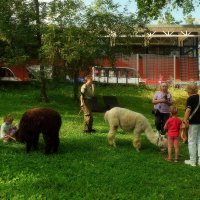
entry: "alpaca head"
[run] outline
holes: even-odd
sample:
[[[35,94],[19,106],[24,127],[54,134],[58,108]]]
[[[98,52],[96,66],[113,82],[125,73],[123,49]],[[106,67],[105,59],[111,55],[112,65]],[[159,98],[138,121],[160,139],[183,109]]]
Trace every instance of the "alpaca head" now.
[[[168,144],[168,142],[164,135],[160,135],[159,133],[157,144],[157,146],[161,148],[162,147],[167,148]]]
[[[140,139],[136,138],[138,139],[134,138],[133,145],[139,153],[139,149],[141,148],[141,143]]]
[[[26,135],[24,135],[22,131],[19,129],[18,128],[13,137],[15,138],[17,142],[22,143],[26,143],[27,138]]]

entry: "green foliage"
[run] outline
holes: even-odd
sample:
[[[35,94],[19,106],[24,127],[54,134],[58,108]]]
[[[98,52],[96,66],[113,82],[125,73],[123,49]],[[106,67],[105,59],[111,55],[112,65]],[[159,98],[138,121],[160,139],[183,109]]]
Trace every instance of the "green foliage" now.
[[[195,20],[196,19],[191,16],[193,15],[188,15],[185,19],[185,23],[188,24],[193,25]]]
[[[200,5],[199,1],[187,0],[173,0],[169,1],[163,0],[137,0],[137,3],[139,11],[139,15],[145,17],[153,19],[158,19],[159,15],[160,17],[160,12],[164,9],[168,7],[169,9],[169,7],[173,9],[178,8],[178,7],[183,9],[183,14],[187,14],[192,12],[194,10],[195,6],[199,6]]]
[[[122,34],[127,37],[125,42],[129,41],[129,37],[132,37],[134,30],[133,25],[143,26],[144,22],[143,18],[138,19],[136,14],[124,13],[118,11],[118,5],[114,4],[112,0],[106,1],[99,0],[94,2],[94,4],[89,7],[85,7],[80,1],[55,1],[50,2],[48,11],[49,19],[51,23],[44,27],[43,31],[42,40],[41,56],[49,61],[54,68],[56,61],[64,60],[66,72],[70,77],[76,80],[80,73],[80,71],[88,75],[88,67],[93,65],[97,59],[106,57],[110,59],[114,67],[115,65],[115,56],[118,52],[122,53],[124,50],[115,44],[116,38],[120,38]],[[77,98],[75,94],[77,93],[75,83],[74,88],[75,93],[73,97]]]
[[[24,145],[12,142],[6,143],[0,142],[0,152],[1,162],[0,169],[1,173],[0,178],[0,199],[35,199],[39,200],[50,199],[114,199],[118,200],[135,199],[199,199],[199,168],[192,168],[183,164],[183,160],[188,158],[188,151],[186,145],[180,144],[180,163],[168,163],[164,159],[166,155],[159,154],[158,148],[151,144],[143,134],[142,139],[142,150],[138,153],[132,146],[132,135],[119,130],[116,138],[117,142],[118,148],[114,149],[107,144],[107,139],[108,125],[104,122],[103,113],[94,113],[94,126],[97,130],[97,133],[92,135],[86,135],[82,133],[82,114],[78,115],[80,107],[78,102],[73,102],[73,85],[65,84],[54,85],[48,84],[49,96],[51,100],[49,104],[45,104],[39,103],[37,98],[38,88],[30,85],[14,87],[1,87],[0,100],[0,113],[1,123],[4,115],[11,112],[15,118],[14,123],[18,123],[22,114],[26,109],[34,107],[50,107],[59,111],[62,117],[62,125],[60,133],[61,144],[58,154],[46,156],[43,154],[44,146],[42,136],[40,139],[39,150],[26,155]],[[152,105],[151,100],[156,88],[150,88],[134,86],[104,85],[100,85],[96,84],[96,95],[113,95],[117,96],[120,106],[125,107],[143,113],[150,121],[153,127],[153,116],[151,112]],[[185,91],[171,88],[169,88],[179,109],[179,115],[183,117],[184,105],[187,97]]]
[[[161,24],[168,24],[166,25],[173,24],[180,24],[180,21],[176,21],[174,17],[172,16],[171,12],[167,11],[165,12],[163,17],[159,17],[158,23]]]
[[[4,36],[3,37],[3,40],[6,41],[5,49],[5,53],[1,54],[1,58],[4,58],[4,62],[6,62],[9,64],[23,62],[25,57],[34,56],[34,52],[31,52],[30,48],[35,45],[36,39],[34,33],[35,35],[35,22],[34,24],[35,18],[33,5],[30,1],[28,4],[25,0],[9,0],[7,1],[1,1],[0,4],[0,35]],[[1,41],[2,37],[0,37]]]

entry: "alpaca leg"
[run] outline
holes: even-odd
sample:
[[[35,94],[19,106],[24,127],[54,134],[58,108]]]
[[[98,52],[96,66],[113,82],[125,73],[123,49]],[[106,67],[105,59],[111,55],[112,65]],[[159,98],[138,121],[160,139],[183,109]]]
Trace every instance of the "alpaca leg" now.
[[[39,132],[36,133],[36,131],[33,135],[33,145],[32,146],[33,150],[37,150],[38,146],[39,138]]]
[[[26,144],[26,152],[29,153],[31,151],[32,143],[31,141],[27,141]]]
[[[45,154],[47,155],[51,153],[51,148],[52,144],[51,146],[51,141],[46,141],[45,148]]]
[[[47,155],[51,153],[52,147],[52,139],[50,133],[49,136],[47,132],[43,132],[43,137],[45,145],[45,154]]]
[[[116,148],[115,138],[115,134],[118,127],[116,126],[114,127],[112,127],[109,132],[107,137],[108,139],[108,143],[112,146]]]
[[[54,138],[52,149],[53,153],[57,153],[59,144],[60,143],[58,134],[55,135],[58,136]]]
[[[139,153],[139,149],[141,148],[141,140],[140,133],[136,132],[134,133],[133,146]]]

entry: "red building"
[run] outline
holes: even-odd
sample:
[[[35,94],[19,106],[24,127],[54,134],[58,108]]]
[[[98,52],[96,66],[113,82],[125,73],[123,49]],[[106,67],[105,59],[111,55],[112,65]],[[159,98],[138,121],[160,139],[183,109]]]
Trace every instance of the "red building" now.
[[[173,83],[189,81],[195,81],[199,80],[199,49],[200,25],[150,25],[147,27],[150,31],[146,32],[140,28],[128,42],[130,51],[128,55],[123,54],[119,52],[116,56],[116,61],[114,66],[110,63],[108,59],[97,60],[96,63],[97,68],[93,71],[93,75],[96,81],[105,82],[109,82],[109,77],[119,77],[115,79],[120,82],[120,78],[125,77],[125,83],[134,83],[144,82],[148,84],[156,84],[161,81],[169,81]],[[10,70],[14,76],[22,80],[29,80],[29,73],[26,66],[38,64],[34,60],[32,63],[11,67]],[[114,37],[110,38],[112,45],[116,47],[123,45],[124,37],[122,34],[120,37]],[[0,72],[0,77],[4,76],[5,72]],[[135,79],[131,81],[128,79]],[[4,65],[1,64],[0,67]]]
[[[117,72],[118,71],[123,71],[122,68],[126,68],[125,72],[127,80],[124,82],[129,83],[129,78],[136,78],[140,83],[140,81],[144,82],[148,84],[156,84],[162,81],[168,81],[173,83],[189,81],[195,81],[199,80],[199,51],[200,25],[148,25],[149,32],[145,34],[142,29],[138,31],[132,39],[130,39],[131,52],[127,55],[120,54],[116,55],[116,62],[114,67],[118,68]],[[99,60],[95,63],[98,67],[96,69],[96,73],[93,74],[95,79],[104,82],[108,81],[109,83],[109,70],[112,77],[113,66],[106,60]],[[112,45],[118,46],[122,45],[121,39],[125,37],[123,36],[116,38],[112,38]],[[101,72],[102,70],[106,71],[107,75],[102,77],[108,77],[108,78],[103,78],[95,76],[97,75],[101,76]],[[120,78],[120,73],[118,73],[118,78]]]

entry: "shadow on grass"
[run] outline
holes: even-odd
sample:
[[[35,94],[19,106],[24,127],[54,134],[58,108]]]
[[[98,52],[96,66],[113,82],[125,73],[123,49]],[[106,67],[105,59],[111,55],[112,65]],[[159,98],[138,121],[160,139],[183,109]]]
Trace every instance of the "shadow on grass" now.
[[[117,148],[115,148],[109,145],[107,139],[107,134],[102,134],[98,132],[99,133],[93,134],[80,134],[82,135],[66,138],[61,138],[60,141],[59,150],[57,154],[54,155],[62,155],[72,153],[78,153],[83,154],[81,153],[97,152],[99,148],[104,148],[115,151],[126,150],[130,150],[136,152],[136,151],[132,144],[132,137],[130,136],[123,138],[125,136],[121,135],[121,136],[116,138],[116,142]],[[1,151],[3,155],[14,154],[27,154],[25,148],[26,150],[26,146],[27,145],[16,142],[11,142],[5,143],[1,142],[0,145]],[[146,139],[142,138],[142,145],[140,151],[141,152],[145,151],[143,152],[149,153],[158,152],[158,147],[155,146],[148,141]],[[45,147],[43,139],[41,138],[39,142],[38,148],[39,149],[35,151],[31,151],[28,155],[30,154],[39,155],[44,154],[44,151]],[[104,131],[102,130],[102,132],[106,132]]]

